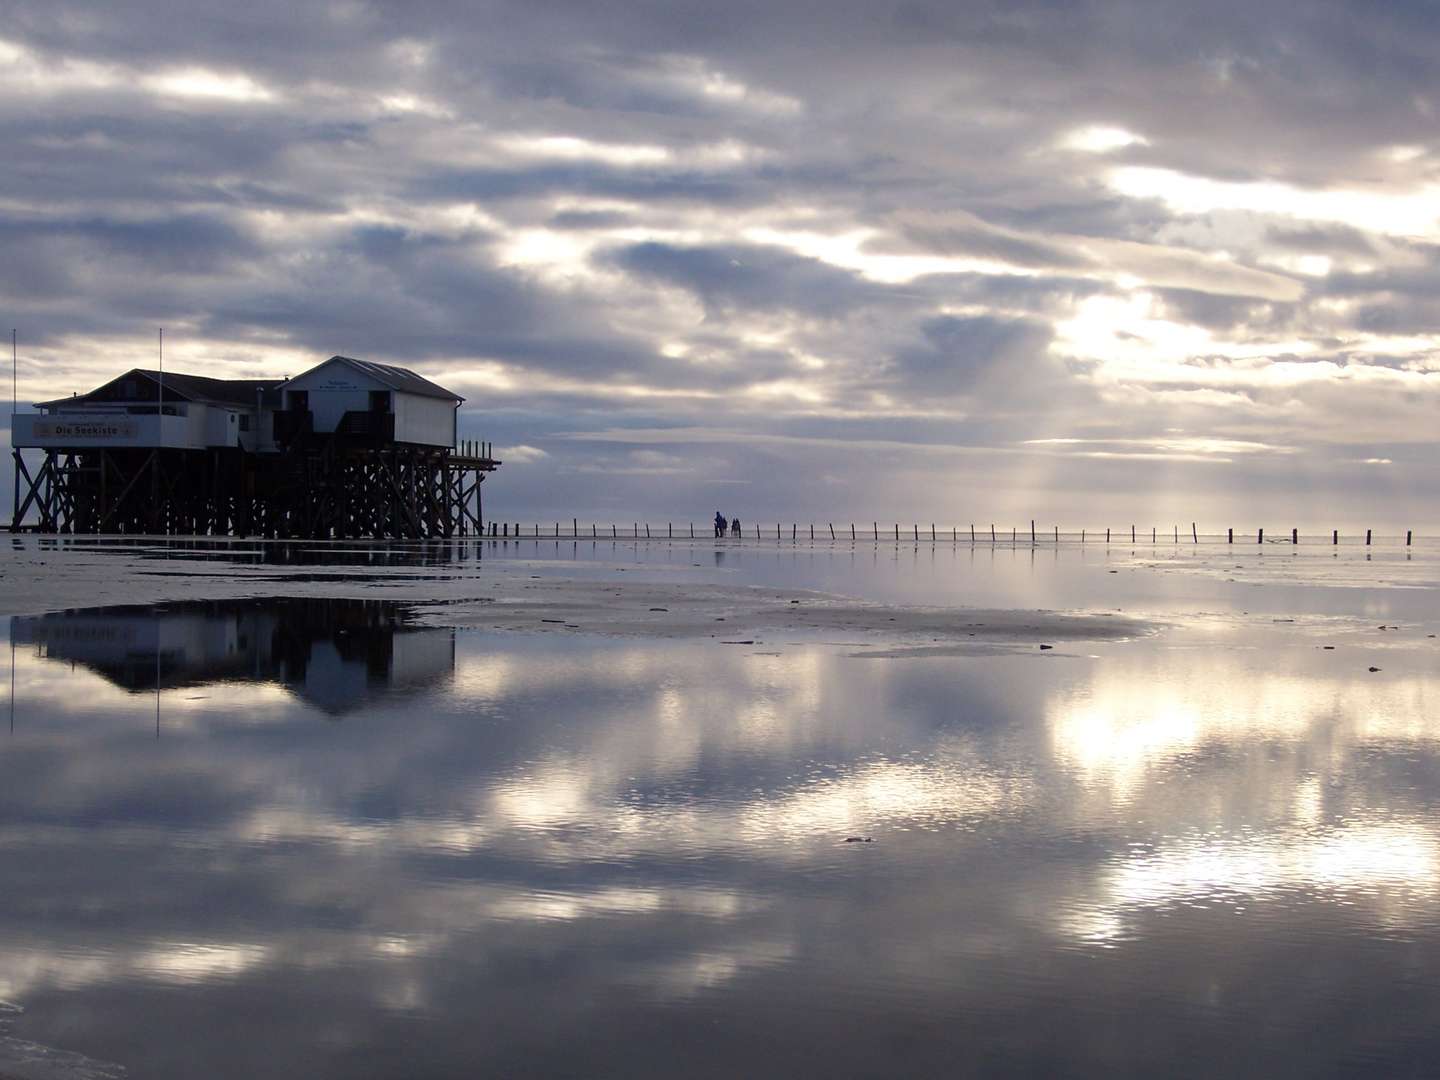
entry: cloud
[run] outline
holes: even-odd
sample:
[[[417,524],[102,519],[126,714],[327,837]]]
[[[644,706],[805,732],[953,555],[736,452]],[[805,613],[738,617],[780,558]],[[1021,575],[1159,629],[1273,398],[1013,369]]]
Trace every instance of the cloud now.
[[[831,5],[820,18],[803,4],[540,6],[502,1],[485,11],[336,4],[303,9],[257,0],[239,27],[218,4],[203,0],[185,18],[57,1],[10,21],[0,42],[0,117],[9,150],[0,213],[0,302],[22,332],[21,397],[32,401],[83,388],[148,357],[155,325],[201,373],[285,374],[338,351],[414,366],[466,393],[488,438],[552,454],[525,464],[559,486],[514,490],[540,507],[578,473],[546,439],[561,430],[682,426],[810,438],[816,433],[912,446],[908,467],[858,460],[846,491],[929,497],[924,443],[1001,445],[1005,424],[1034,438],[1149,438],[1171,426],[1204,440],[1303,444],[1323,468],[1305,480],[1338,493],[1360,491],[1350,445],[1402,429],[1426,446],[1440,369],[1433,123],[1439,105],[1431,68],[1440,28],[1413,4],[1363,16],[1344,4],[1189,5],[1116,0],[1044,10],[997,4]],[[617,456],[615,499],[674,498],[698,452],[690,448],[666,489]],[[758,499],[794,496],[773,462],[756,463]],[[1381,448],[1400,484],[1425,482],[1405,464],[1424,456]],[[1040,481],[1024,471],[989,478],[988,490]],[[1112,452],[1053,443],[1049,455]],[[1160,483],[1133,473],[1131,491]]]
[[[540,461],[550,456],[545,450],[527,445],[522,444],[511,446],[495,448],[492,452],[493,456],[507,464],[526,464]]]

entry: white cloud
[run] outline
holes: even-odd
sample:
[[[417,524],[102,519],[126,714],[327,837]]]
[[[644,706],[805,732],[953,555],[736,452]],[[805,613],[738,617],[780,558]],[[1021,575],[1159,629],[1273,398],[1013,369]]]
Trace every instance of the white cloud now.
[[[1134,145],[1149,146],[1151,141],[1142,136],[1118,127],[1101,125],[1073,129],[1061,141],[1061,148],[1087,153],[1102,154]]]
[[[525,464],[537,462],[550,456],[545,450],[524,444],[514,446],[494,448],[493,455],[498,459],[503,461],[507,464]]]

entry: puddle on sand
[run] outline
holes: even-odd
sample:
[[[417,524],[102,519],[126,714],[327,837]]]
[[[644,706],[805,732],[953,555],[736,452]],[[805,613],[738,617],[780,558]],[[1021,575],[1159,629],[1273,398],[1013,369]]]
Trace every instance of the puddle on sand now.
[[[1349,627],[1332,652],[1314,624],[1207,619],[1140,641],[1087,644],[1084,655],[852,658],[856,643],[788,643],[779,656],[707,641],[645,641],[426,629],[408,623],[404,604],[285,597],[67,612],[8,621],[15,661],[10,723],[0,736],[0,998],[23,1005],[4,1037],[125,1064],[134,1077],[434,1077],[479,1074],[947,1074],[962,1060],[1005,1074],[1096,1076],[1338,1074],[1352,1061],[1381,1076],[1440,1059],[1434,970],[1440,955],[1440,749],[1434,643],[1420,634]]]

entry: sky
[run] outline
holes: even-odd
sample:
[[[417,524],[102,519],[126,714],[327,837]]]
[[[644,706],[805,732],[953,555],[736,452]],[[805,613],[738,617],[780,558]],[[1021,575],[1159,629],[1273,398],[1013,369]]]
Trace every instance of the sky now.
[[[1440,358],[1440,159],[1436,152],[1440,8],[1425,3],[927,2],[323,3],[53,3],[0,3],[0,320],[17,329],[21,403],[87,390],[132,365],[155,366],[157,327],[164,327],[166,369],[230,378],[296,374],[336,353],[410,367],[465,396],[460,436],[493,441],[506,464],[487,484],[487,516],[525,520],[703,521],[718,508],[747,521],[882,521],[1080,526],[1439,528]]]

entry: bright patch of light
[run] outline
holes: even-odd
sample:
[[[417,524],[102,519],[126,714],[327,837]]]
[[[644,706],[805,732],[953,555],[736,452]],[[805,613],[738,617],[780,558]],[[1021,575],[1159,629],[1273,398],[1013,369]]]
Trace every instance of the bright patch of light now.
[[[931,255],[891,254],[875,253],[862,250],[863,244],[879,234],[873,229],[858,229],[842,234],[824,234],[805,231],[778,230],[766,227],[753,227],[743,230],[742,237],[752,243],[783,247],[795,253],[854,271],[871,280],[888,284],[904,284],[927,274],[976,273],[1034,276],[1034,271],[991,260]]]
[[[513,446],[496,448],[493,452],[496,458],[510,464],[519,464],[532,463],[549,457],[548,453],[542,449],[524,444]]]
[[[275,99],[274,92],[242,73],[225,74],[193,66],[145,78],[142,83],[149,91],[165,96],[218,99],[238,103],[268,102]]]
[[[536,136],[510,135],[495,139],[497,147],[519,156],[568,161],[594,161],[621,167],[656,165],[669,161],[672,155],[668,149],[656,145],[603,143],[572,136]]]
[[[1060,354],[1098,360],[1102,373],[1141,378],[1191,381],[1197,369],[1185,362],[1197,357],[1219,357],[1232,360],[1259,360],[1278,355],[1308,355],[1316,349],[1312,343],[1303,340],[1229,341],[1217,337],[1204,327],[1153,317],[1153,298],[1147,292],[1136,292],[1127,297],[1102,296],[1090,297],[1078,304],[1071,318],[1056,323],[1056,338],[1052,348]]]
[[[1067,134],[1061,143],[1062,148],[1080,152],[1101,154],[1134,145],[1149,145],[1148,139],[1119,127],[1098,125],[1076,129]]]
[[[450,109],[432,100],[409,94],[397,94],[380,97],[380,106],[388,112],[419,115],[437,119],[450,119],[454,114]]]
[[[1106,877],[1103,901],[1092,910],[1073,913],[1063,920],[1067,931],[1091,940],[1107,940],[1122,936],[1127,915],[1180,903],[1251,899],[1278,892],[1304,889],[1323,894],[1366,894],[1380,901],[1382,890],[1402,890],[1428,898],[1440,891],[1440,847],[1428,832],[1410,825],[1386,824],[1344,826],[1326,834],[1290,833],[1254,838],[1221,839],[1197,838],[1167,850],[1127,859]],[[1391,919],[1408,912],[1404,906],[1386,909]]]
[[[504,264],[551,270],[573,275],[586,274],[588,256],[593,242],[570,232],[541,229],[527,229],[518,231],[509,237],[500,249],[500,260]]]
[[[1288,454],[1295,452],[1293,448],[1253,441],[1193,436],[1177,436],[1175,437],[1095,439],[1079,438],[1053,438],[1025,440],[1024,445],[1053,445],[1072,446],[1091,445],[1137,447],[1160,452],[1205,455],[1249,454],[1268,453]]]
[[[770,400],[780,398],[788,398],[811,404],[821,404],[826,400],[825,395],[816,388],[796,380],[782,379],[750,385],[745,391],[746,396],[762,400]]]
[[[1334,261],[1328,256],[1317,254],[1307,254],[1296,258],[1288,268],[1306,276],[1323,277],[1329,275]]]
[[[42,94],[100,90],[123,85],[123,72],[114,66],[68,57],[44,57],[17,43],[0,38],[0,84],[20,93],[38,93]]]
[[[1118,193],[1135,198],[1160,199],[1178,213],[1201,214],[1222,210],[1247,211],[1299,219],[1343,223],[1374,232],[1406,236],[1435,236],[1440,215],[1440,186],[1430,185],[1401,194],[1348,190],[1311,190],[1271,181],[1242,182],[1214,180],[1160,168],[1132,166],[1113,169],[1106,180]]]

